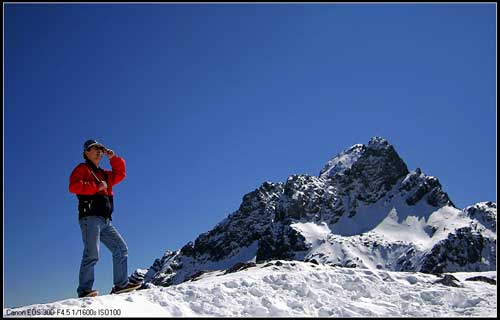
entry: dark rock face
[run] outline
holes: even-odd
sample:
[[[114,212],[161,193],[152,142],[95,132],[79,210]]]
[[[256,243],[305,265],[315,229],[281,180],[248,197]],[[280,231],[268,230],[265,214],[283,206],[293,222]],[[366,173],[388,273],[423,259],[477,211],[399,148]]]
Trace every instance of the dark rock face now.
[[[259,246],[257,251],[256,260],[258,262],[277,259],[286,260],[293,259],[296,252],[306,251],[308,247],[305,243],[305,238],[293,228],[286,224],[280,224],[275,225],[274,229],[270,229],[263,237],[259,243]]]
[[[408,174],[408,170],[406,165],[399,156],[394,149],[386,140],[379,138],[372,138],[367,147],[363,148],[361,155],[356,162],[352,165],[350,169],[345,170],[344,174],[338,174],[333,177],[333,184],[337,185],[341,190],[349,191],[352,190],[356,192],[356,199],[368,203],[374,203],[384,196],[396,183],[400,179]]]
[[[442,186],[437,178],[430,176],[425,176],[419,167],[414,172],[410,173],[403,182],[400,188],[400,191],[405,191],[410,192],[405,202],[409,205],[414,205],[425,197],[426,202],[432,206],[436,207],[449,206],[455,207],[453,203],[445,192],[442,191]]]
[[[283,191],[283,184],[276,184],[265,182],[261,187],[245,195],[238,211],[237,211],[220,223],[212,230],[199,236],[194,243],[189,243],[182,248],[181,252],[184,256],[199,259],[218,261],[227,257],[234,251],[248,246],[257,240],[260,240],[269,230],[272,224],[277,203]]]
[[[130,283],[135,284],[143,283],[144,281],[145,276],[146,272],[138,271],[140,270],[135,270],[129,277],[129,281]]]
[[[208,273],[208,271],[206,270],[201,270],[185,278],[183,282],[190,281],[195,281],[199,279],[203,274]]]
[[[456,230],[456,233],[449,234],[448,238],[435,245],[430,253],[424,258],[424,262],[420,271],[430,273],[438,273],[454,271],[480,271],[475,269],[480,262],[483,256],[483,249],[493,248],[491,245],[485,246],[489,240],[485,239],[481,234],[469,227],[464,227]],[[495,256],[495,252],[488,252],[487,254]],[[491,263],[495,264],[496,259],[492,259]],[[493,266],[496,270],[496,265]]]
[[[250,268],[255,267],[256,267],[256,263],[252,262],[239,262],[237,263],[228,269],[226,270],[224,274],[227,274],[232,273]]]
[[[496,280],[488,277],[482,276],[474,276],[476,277],[471,277],[464,280],[467,281],[480,281],[488,283],[492,285],[496,285],[497,284]]]
[[[176,251],[167,251],[161,259],[157,259],[147,272],[136,272],[134,278],[144,277],[144,282],[166,286],[192,279],[214,268],[244,267],[251,255],[256,263],[268,260],[305,260],[351,267],[363,265],[359,258],[346,255],[338,257],[320,255],[306,256],[312,245],[291,225],[298,222],[324,223],[331,226],[339,222],[341,218],[354,218],[362,206],[365,208],[383,201],[391,201],[392,197],[403,199],[402,203],[410,208],[423,203],[437,210],[445,206],[455,207],[436,177],[425,175],[419,168],[411,172],[392,146],[384,138],[374,137],[366,145],[358,144],[340,153],[329,161],[318,176],[303,175],[292,175],[283,183],[264,182],[259,188],[243,196],[240,207],[212,229]],[[463,213],[476,221],[476,225],[455,230],[442,240],[423,256],[413,245],[399,242],[386,244],[360,235],[351,247],[361,246],[370,251],[394,260],[376,267],[397,270],[439,273],[450,271],[473,271],[489,262],[489,268],[496,269],[496,240],[483,236],[482,231],[486,229],[496,232],[496,203],[488,202],[466,208]],[[437,229],[428,225],[425,231],[431,238]],[[340,245],[336,241],[329,239],[327,244]]]
[[[347,203],[335,203],[339,213],[347,212],[351,217],[355,214],[360,202],[367,204],[374,203],[386,195],[389,190],[402,178],[403,178],[409,173],[406,165],[396,152],[393,146],[388,143],[385,139],[378,137],[374,137],[369,142],[367,146],[363,145],[356,145],[338,155],[327,164],[320,172],[320,177],[327,179],[327,184],[333,187],[337,192],[338,198],[345,197],[349,199]]]
[[[285,185],[283,193],[277,205],[275,215],[275,221],[282,221],[287,219],[291,219],[307,221],[319,221],[328,220],[335,222],[344,212],[343,204],[335,188],[327,183],[324,179],[316,177],[304,175],[294,175],[289,177]]]
[[[460,282],[457,278],[451,275],[445,274],[442,279],[437,280],[432,284],[441,284],[446,286],[457,287],[461,287]]]

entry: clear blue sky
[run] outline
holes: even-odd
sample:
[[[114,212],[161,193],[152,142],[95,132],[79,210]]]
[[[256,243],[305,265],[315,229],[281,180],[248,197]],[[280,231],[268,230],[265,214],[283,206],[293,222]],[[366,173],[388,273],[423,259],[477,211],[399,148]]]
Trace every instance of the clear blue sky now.
[[[81,161],[82,145],[86,139],[96,138],[127,160],[127,178],[115,188],[114,223],[129,245],[129,273],[138,268],[146,268],[166,250],[175,250],[209,230],[240,206],[242,196],[258,187],[263,181],[284,182],[292,173],[317,175],[327,161],[337,153],[357,143],[367,143],[372,136],[383,136],[391,142],[412,171],[419,166],[425,173],[436,176],[457,206],[462,207],[481,201],[496,200],[496,4],[415,5],[403,4],[354,5],[310,4],[205,4],[26,5],[6,4],[4,14],[4,301],[7,306],[34,304],[75,297],[83,245],[77,219],[77,198],[68,192],[69,173]],[[107,294],[112,286],[112,257],[103,245],[94,288]],[[107,158],[101,164],[109,169]]]

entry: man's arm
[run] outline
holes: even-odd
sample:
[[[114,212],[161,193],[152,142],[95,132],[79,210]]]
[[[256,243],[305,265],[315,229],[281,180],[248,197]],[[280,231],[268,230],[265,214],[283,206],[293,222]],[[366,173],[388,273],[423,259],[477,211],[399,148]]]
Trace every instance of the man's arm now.
[[[126,164],[124,159],[118,156],[116,156],[112,150],[107,150],[111,152],[111,156],[108,152],[108,155],[112,169],[112,171],[107,171],[108,177],[109,182],[111,186],[115,185],[122,181],[126,176]]]

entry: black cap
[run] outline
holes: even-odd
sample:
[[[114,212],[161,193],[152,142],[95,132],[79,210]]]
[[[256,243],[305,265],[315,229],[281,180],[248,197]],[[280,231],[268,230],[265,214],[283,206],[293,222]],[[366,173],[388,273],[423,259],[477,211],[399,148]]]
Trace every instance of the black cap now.
[[[84,151],[90,150],[89,149],[93,146],[99,146],[103,148],[104,148],[104,145],[95,140],[88,140],[84,143],[83,147]]]

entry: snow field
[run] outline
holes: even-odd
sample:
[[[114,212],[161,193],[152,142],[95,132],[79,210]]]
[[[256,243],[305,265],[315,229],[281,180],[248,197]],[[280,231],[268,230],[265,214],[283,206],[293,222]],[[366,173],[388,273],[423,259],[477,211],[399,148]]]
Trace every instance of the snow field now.
[[[306,316],[363,317],[422,316],[428,317],[481,316],[496,316],[497,295],[496,286],[482,282],[463,281],[468,277],[482,275],[496,279],[496,272],[464,273],[452,274],[460,280],[461,287],[451,287],[432,283],[441,278],[429,274],[363,269],[342,268],[295,261],[284,261],[282,266],[260,264],[256,267],[225,275],[219,271],[205,274],[198,280],[169,287],[155,287],[126,294],[83,299],[70,299],[52,303],[12,309],[4,309],[4,314],[29,308],[46,309],[86,309],[120,308],[121,316],[178,317],[219,317],[240,316],[293,317]]]

